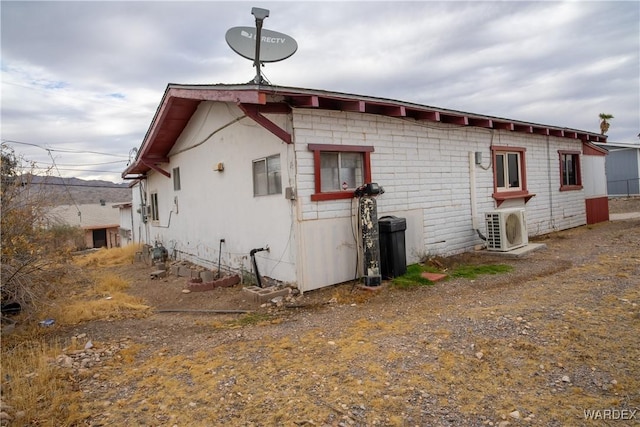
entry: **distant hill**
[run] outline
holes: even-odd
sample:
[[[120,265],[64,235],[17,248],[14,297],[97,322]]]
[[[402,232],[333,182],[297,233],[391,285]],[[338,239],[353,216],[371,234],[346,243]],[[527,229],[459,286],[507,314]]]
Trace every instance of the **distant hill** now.
[[[85,180],[77,178],[69,178],[33,176],[31,181],[34,186],[42,187],[52,197],[53,205],[57,206],[61,205],[80,204],[96,204],[104,200],[106,204],[115,203],[130,202],[132,199],[132,192],[127,183],[123,183],[117,184],[112,182],[100,180]]]

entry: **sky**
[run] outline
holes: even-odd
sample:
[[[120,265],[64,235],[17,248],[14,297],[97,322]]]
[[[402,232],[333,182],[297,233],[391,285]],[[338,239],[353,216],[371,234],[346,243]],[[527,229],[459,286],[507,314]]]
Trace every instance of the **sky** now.
[[[297,40],[298,51],[286,60],[265,64],[261,74],[272,84],[385,98],[466,112],[599,133],[599,113],[612,114],[608,142],[640,143],[640,1],[533,1],[463,1],[314,1],[258,1],[71,1],[0,1],[1,24],[1,142],[12,147],[17,154],[58,176],[106,180],[118,183],[134,148],[139,148],[168,84],[234,84],[250,82],[256,75],[252,62],[233,52],[224,39],[228,28],[255,25],[252,6],[270,10],[263,28],[286,34]]]

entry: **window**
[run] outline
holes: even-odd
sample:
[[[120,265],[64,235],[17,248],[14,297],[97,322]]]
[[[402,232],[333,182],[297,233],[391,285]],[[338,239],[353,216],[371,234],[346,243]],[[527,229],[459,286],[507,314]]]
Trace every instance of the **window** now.
[[[579,152],[571,151],[558,151],[560,160],[561,185],[560,190],[563,191],[578,190],[582,189]]]
[[[159,219],[158,198],[158,196],[156,192],[152,193],[151,194],[151,205],[150,203],[151,211],[151,220],[154,221],[158,221]]]
[[[519,152],[499,152],[495,154],[496,186],[497,191],[517,191],[521,190],[520,166],[521,162]]]
[[[281,179],[280,154],[253,161],[253,180],[254,196],[261,196],[281,193]]]
[[[363,184],[363,161],[361,153],[341,152],[323,152],[320,154],[321,160],[321,191],[325,192],[345,190],[354,190],[359,186]]]
[[[526,203],[533,195],[527,191],[526,169],[525,154],[527,149],[518,147],[507,147],[493,146],[492,150],[494,170],[494,192],[493,197],[497,201],[499,206],[504,200],[518,198],[524,198]]]
[[[173,185],[174,191],[178,191],[181,189],[180,174],[180,169],[178,166],[177,168],[173,168],[172,173],[173,181]]]
[[[352,198],[356,188],[367,182],[371,182],[370,153],[374,151],[372,146],[335,145],[325,144],[309,144],[308,149],[314,153],[315,194],[311,195],[311,200],[316,201]]]

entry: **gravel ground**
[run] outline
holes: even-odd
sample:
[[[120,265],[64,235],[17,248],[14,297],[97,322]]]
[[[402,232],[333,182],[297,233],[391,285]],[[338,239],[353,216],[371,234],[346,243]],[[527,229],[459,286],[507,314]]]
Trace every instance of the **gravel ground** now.
[[[640,343],[640,220],[632,219],[576,228],[534,239],[547,247],[520,259],[504,258],[484,251],[438,260],[446,271],[458,264],[508,264],[514,267],[509,273],[443,281],[431,286],[402,290],[386,284],[374,293],[346,284],[306,293],[287,302],[296,308],[257,305],[237,287],[184,294],[185,278],[149,279],[150,268],[139,264],[112,268],[132,283],[130,293],[140,296],[156,309],[250,309],[250,314],[157,313],[143,319],[91,322],[61,332],[64,337],[90,338],[97,349],[117,349],[89,368],[67,364],[82,395],[77,403],[87,415],[82,425],[255,426],[296,425],[343,426],[563,426],[640,425]],[[611,201],[611,212],[640,211],[640,198]]]

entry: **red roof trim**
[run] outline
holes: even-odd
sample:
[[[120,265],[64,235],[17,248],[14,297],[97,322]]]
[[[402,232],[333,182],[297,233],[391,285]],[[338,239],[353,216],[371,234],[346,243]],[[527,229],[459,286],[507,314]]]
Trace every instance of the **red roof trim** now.
[[[252,85],[177,85],[169,84],[149,129],[143,141],[136,159],[123,173],[123,178],[131,178],[127,175],[143,175],[151,169],[143,163],[143,159],[150,161],[151,156],[165,159],[201,101],[233,102],[238,104],[266,106],[264,110],[260,109],[259,113],[278,113],[285,112],[285,107],[334,110],[383,115],[391,117],[406,117],[421,121],[442,122],[462,126],[471,126],[568,138],[594,142],[606,142],[607,136],[599,134],[542,125],[436,108],[394,100],[341,93],[298,88]],[[260,124],[286,141],[291,139],[291,135],[273,124],[270,125],[261,118]],[[267,104],[269,97],[273,97],[274,103]]]

